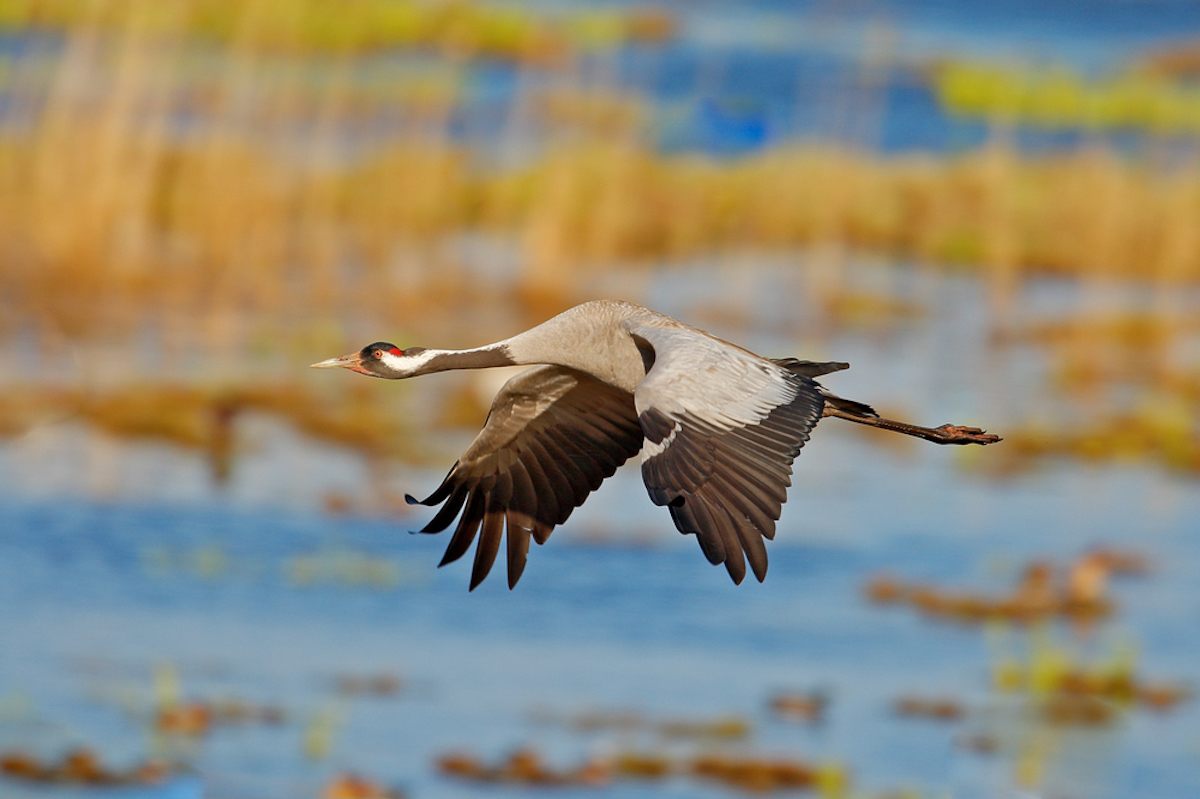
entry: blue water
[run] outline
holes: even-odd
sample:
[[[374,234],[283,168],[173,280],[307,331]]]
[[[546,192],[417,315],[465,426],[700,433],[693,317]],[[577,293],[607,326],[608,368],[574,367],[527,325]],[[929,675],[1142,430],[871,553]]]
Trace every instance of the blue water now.
[[[544,548],[535,548],[521,583],[511,593],[496,575],[468,594],[469,562],[435,570],[445,538],[407,535],[415,519],[386,520],[214,503],[158,504],[7,498],[0,514],[0,749],[20,745],[49,756],[73,743],[90,745],[115,766],[145,758],[153,667],[173,663],[186,698],[230,698],[285,708],[285,725],[217,729],[190,754],[198,774],[170,787],[216,797],[312,796],[332,771],[354,769],[423,797],[480,796],[491,792],[438,777],[432,763],[441,752],[466,749],[494,761],[520,745],[533,745],[559,768],[627,746],[656,751],[664,745],[651,734],[579,733],[547,720],[587,711],[631,709],[657,720],[743,715],[755,728],[743,751],[846,764],[861,791],[918,787],[922,795],[1011,796],[1017,761],[1044,747],[1044,779],[1030,795],[1089,797],[1185,796],[1200,791],[1200,709],[1193,703],[1162,715],[1136,709],[1102,731],[1039,727],[1006,718],[1005,699],[989,691],[988,671],[999,653],[979,629],[931,623],[904,609],[871,607],[860,597],[861,582],[875,572],[997,592],[1012,583],[1026,559],[1045,556],[1061,563],[1093,544],[1108,544],[1143,551],[1154,565],[1153,575],[1116,581],[1117,617],[1083,641],[1056,627],[1055,640],[1101,658],[1120,644],[1137,647],[1142,677],[1196,681],[1200,673],[1200,489],[1142,469],[1058,470],[998,484],[957,473],[953,455],[937,447],[884,456],[868,441],[821,428],[797,463],[796,485],[772,547],[768,581],[734,586],[645,499],[635,469],[616,476]],[[386,589],[328,583],[302,588],[286,577],[290,558],[337,550],[355,552],[393,564],[401,579]],[[894,718],[890,703],[903,693],[958,696],[971,710],[968,720],[950,725]],[[832,699],[827,721],[814,727],[774,719],[765,708],[771,694],[783,690],[826,690]],[[407,685],[397,697],[344,699],[332,690],[337,674],[399,673]],[[614,796],[717,796],[726,792],[679,778],[659,786],[620,782],[602,792]],[[337,718],[329,756],[311,762],[301,754],[305,732],[323,712]],[[977,730],[996,732],[1004,743],[996,755],[972,754],[954,745],[957,736]],[[187,567],[185,554],[221,551],[226,566],[209,574]],[[0,782],[0,796],[24,796],[16,784]],[[1023,638],[1011,630],[1006,647],[1019,654]],[[174,566],[162,567],[151,555],[172,552]],[[437,478],[417,473],[415,490]]]
[[[652,112],[647,128],[650,142],[665,152],[697,151],[732,157],[791,141],[832,140],[887,152],[951,152],[978,146],[989,139],[987,125],[981,120],[955,118],[940,107],[930,83],[930,68],[945,58],[998,64],[1053,65],[1101,79],[1134,68],[1140,58],[1200,37],[1200,6],[1187,2],[1138,2],[1127,0],[980,3],[957,0],[827,2],[823,0],[734,2],[664,2],[680,23],[677,38],[661,46],[634,46],[581,61],[580,82],[601,89],[619,88],[650,100]],[[1031,127],[1016,130],[1015,143],[1028,151],[1069,150],[1085,140],[1079,129],[1043,130]],[[497,64],[472,77],[491,82],[511,68]],[[1139,138],[1124,131],[1115,137],[1122,150],[1136,147]],[[534,3],[553,13],[567,7],[600,3]],[[464,131],[473,108],[461,108]]]
[[[333,771],[356,770],[422,797],[519,796],[445,780],[432,767],[437,754],[465,748],[493,761],[520,745],[535,745],[558,767],[623,748],[669,748],[650,733],[580,732],[544,720],[592,710],[633,709],[657,720],[741,714],[755,725],[743,751],[846,764],[859,791],[874,793],[914,787],[924,796],[1171,797],[1200,795],[1200,708],[1195,701],[1163,715],[1135,709],[1104,729],[1045,728],[1029,722],[989,688],[988,671],[1002,652],[1021,652],[1025,638],[927,622],[906,609],[871,607],[861,599],[861,583],[875,572],[998,593],[1013,583],[1027,559],[1044,556],[1062,564],[1094,544],[1118,546],[1147,554],[1152,574],[1114,582],[1118,614],[1085,639],[1054,626],[1053,639],[1099,661],[1121,647],[1135,648],[1142,677],[1200,684],[1200,486],[1146,467],[1087,467],[1065,462],[1000,482],[960,468],[959,454],[930,446],[894,450],[836,429],[824,422],[801,456],[764,585],[734,586],[647,501],[634,469],[617,475],[532,557],[519,587],[509,593],[499,573],[468,594],[469,562],[435,570],[446,537],[407,536],[420,520],[324,515],[318,497],[327,486],[358,483],[365,467],[353,455],[267,436],[237,464],[233,488],[214,494],[199,458],[156,445],[121,445],[112,497],[92,488],[110,477],[104,465],[88,467],[81,442],[0,441],[0,750],[22,746],[48,758],[82,743],[119,768],[156,753],[147,725],[155,669],[172,663],[185,697],[279,705],[286,723],[217,729],[188,754],[197,771],[158,791],[107,792],[103,796],[256,799],[313,796]],[[662,151],[738,156],[797,139],[828,138],[890,151],[949,151],[976,146],[987,136],[982,125],[945,116],[921,74],[922,65],[941,56],[1065,63],[1091,75],[1115,69],[1151,47],[1200,34],[1200,4],[1185,2],[926,2],[675,4],[685,20],[678,41],[585,60],[578,78],[582,85],[643,93],[652,103],[647,139]],[[926,325],[822,345],[856,365],[830,385],[864,399],[887,398],[941,421],[1023,421],[1044,398],[1024,381],[1019,358],[983,351],[980,303],[948,298]],[[464,106],[450,122],[454,136],[486,143],[506,128],[521,75],[508,64],[482,63],[468,68]],[[326,582],[303,588],[287,577],[294,559],[343,551],[390,564],[398,579],[386,589]],[[827,722],[814,728],[772,718],[765,705],[776,691],[816,689],[832,696]],[[960,696],[971,712],[954,725],[896,719],[890,704],[902,693]],[[399,673],[406,688],[396,697],[345,699],[333,690],[338,674]],[[679,777],[660,786],[623,782],[597,792],[618,797],[730,795]],[[760,324],[795,330],[798,301],[778,285],[756,304]],[[668,286],[649,285],[650,303],[670,313],[687,292],[717,296],[694,269]],[[896,35],[877,82],[863,82],[863,64],[872,23]],[[53,40],[0,39],[0,59],[55,58]],[[325,717],[332,718],[332,750],[315,760],[303,756],[305,734]],[[995,733],[1003,745],[991,756],[965,752],[954,740],[972,730]],[[1021,142],[1031,148],[1073,147],[1076,134],[1023,131]],[[94,796],[0,783],[0,797]],[[225,565],[209,574],[188,563],[199,552],[219,552]],[[439,475],[414,471],[399,488],[422,494]],[[1015,775],[1032,759],[1041,778],[1024,788]],[[794,333],[772,351],[798,354]]]
[[[990,137],[985,120],[956,118],[940,106],[931,85],[931,68],[944,59],[1064,67],[1086,76],[1104,78],[1135,69],[1140,58],[1200,37],[1200,7],[1196,3],[1113,0],[1036,3],[1025,0],[983,4],[958,0],[926,0],[922,2],[748,2],[665,3],[678,22],[677,35],[667,42],[583,55],[567,68],[522,68],[508,62],[484,60],[451,65],[423,53],[393,52],[364,56],[350,73],[337,78],[373,85],[398,85],[433,74],[460,85],[459,100],[448,120],[436,122],[436,133],[487,150],[516,136],[525,149],[563,132],[528,119],[515,123],[533,94],[565,88],[619,93],[644,100],[648,113],[638,136],[662,153],[700,152],[720,157],[738,156],[797,141],[833,141],[890,153],[915,151],[944,153],[977,147]],[[0,34],[0,63],[10,66],[0,76],[28,73],[27,63],[58,59],[62,44],[52,35],[17,36]],[[370,147],[411,133],[415,121],[387,109],[347,125],[345,140]],[[1015,131],[1015,143],[1027,151],[1065,150],[1095,139],[1095,133],[1071,128],[1049,130],[1026,126]],[[41,93],[25,88],[20,97],[0,89],[0,120],[24,127],[37,118]],[[173,113],[173,126],[184,132],[206,124],[183,100]],[[1136,151],[1146,143],[1141,133],[1120,130],[1110,135],[1119,150]],[[202,51],[185,60],[191,68],[222,72],[212,53]],[[550,15],[593,3],[534,3]],[[317,58],[310,78],[333,67]]]
[[[446,536],[410,536],[430,515],[382,516],[367,487],[425,495],[464,443],[454,436],[428,445],[446,458],[433,472],[399,465],[375,476],[355,453],[305,440],[276,420],[239,420],[239,454],[229,486],[215,485],[202,458],[155,442],[117,442],[66,419],[0,442],[0,752],[17,746],[51,759],[72,745],[87,745],[118,769],[163,752],[148,731],[157,669],[176,672],[183,697],[212,702],[227,698],[284,709],[285,724],[219,728],[184,753],[197,772],[168,786],[179,798],[282,799],[315,795],[333,771],[355,770],[423,797],[476,797],[497,792],[439,777],[434,758],[458,749],[495,762],[517,746],[533,745],[560,769],[629,747],[689,757],[698,745],[663,741],[649,731],[577,733],[561,721],[584,711],[635,710],[653,721],[743,716],[755,730],[739,751],[844,765],[867,796],[912,787],[923,796],[1130,799],[1200,795],[1200,703],[1192,701],[1169,712],[1122,711],[1112,726],[1089,729],[1036,724],[1019,698],[993,692],[989,673],[999,659],[1024,657],[1030,640],[1021,630],[984,630],[931,622],[904,608],[870,606],[861,596],[863,581],[884,570],[906,580],[998,595],[1014,585],[1027,561],[1042,557],[1061,567],[1090,547],[1106,545],[1145,554],[1153,569],[1147,577],[1114,579],[1115,616],[1085,635],[1054,624],[1045,636],[1083,663],[1098,665],[1130,652],[1142,680],[1200,685],[1200,484],[1150,467],[1047,462],[1037,471],[996,479],[974,468],[1005,447],[965,450],[860,435],[836,419],[822,422],[798,459],[765,584],[734,586],[647,499],[635,466],[617,473],[542,548],[535,548],[517,590],[508,591],[500,571],[468,594],[469,559],[437,570]],[[1052,412],[1063,400],[1050,389],[1046,353],[990,346],[981,286],[967,278],[867,264],[846,271],[846,286],[916,302],[924,315],[865,329],[817,335],[813,294],[805,291],[793,256],[659,272],[638,283],[645,303],[767,354],[847,359],[854,367],[825,379],[829,388],[921,422],[984,424],[998,432]],[[959,697],[968,718],[952,725],[895,718],[891,704],[903,693]],[[814,727],[773,718],[766,702],[779,690],[828,692],[828,720]],[[337,676],[397,673],[406,685],[396,697],[347,699],[334,691]],[[730,795],[681,777],[659,785],[621,782],[597,792],[624,797]],[[1022,301],[1032,319],[1064,314],[1074,300],[1071,286],[1051,282],[1029,286]],[[387,566],[383,586],[335,579],[346,555]],[[975,732],[993,735],[1000,747],[992,756],[968,752],[955,742]],[[303,750],[314,729],[329,728],[330,751],[313,760]],[[353,515],[331,516],[321,511],[330,492],[348,496]],[[26,788],[0,781],[1,797],[78,796]],[[320,567],[311,585],[295,578],[300,560]],[[429,377],[406,388],[452,386]]]

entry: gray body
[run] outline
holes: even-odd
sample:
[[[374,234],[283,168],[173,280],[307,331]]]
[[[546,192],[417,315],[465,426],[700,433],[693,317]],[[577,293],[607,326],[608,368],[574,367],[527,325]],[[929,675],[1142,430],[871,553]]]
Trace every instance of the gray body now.
[[[760,582],[768,569],[764,539],[773,538],[796,457],[821,417],[831,415],[943,443],[991,443],[1000,439],[977,429],[947,426],[931,429],[880,418],[869,406],[831,394],[812,378],[848,367],[844,364],[764,358],[648,308],[622,301],[600,300],[579,305],[533,328],[492,345],[469,350],[400,349],[382,341],[351,355],[313,365],[341,366],[373,376],[397,379],[452,369],[534,365],[506,383],[496,397],[482,431],[439,486],[422,504],[443,506],[422,532],[438,533],[459,519],[441,565],[460,559],[478,536],[471,589],[488,574],[504,537],[507,541],[509,587],[515,586],[524,568],[531,538],[540,545],[622,462],[641,452],[643,479],[652,502],[667,507],[678,530],[695,536],[710,563],[724,564],[736,584],[744,578],[747,563]]]

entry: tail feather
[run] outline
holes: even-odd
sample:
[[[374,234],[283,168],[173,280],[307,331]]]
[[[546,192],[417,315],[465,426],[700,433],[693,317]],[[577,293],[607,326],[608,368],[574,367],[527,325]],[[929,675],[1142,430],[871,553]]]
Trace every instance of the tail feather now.
[[[849,369],[849,364],[844,362],[815,362],[787,357],[789,358],[770,359],[777,365],[797,375],[813,378],[834,372]]]
[[[824,398],[826,405],[853,416],[874,418],[878,418],[878,414],[870,405],[856,401],[846,399],[830,393],[822,388],[821,392]]]
[[[850,368],[847,362],[816,362],[787,357],[771,359],[773,363],[794,374],[805,377],[813,378]],[[828,392],[824,387],[818,386],[826,405],[850,415],[865,418],[877,418],[878,414],[872,407],[864,403],[843,398]]]

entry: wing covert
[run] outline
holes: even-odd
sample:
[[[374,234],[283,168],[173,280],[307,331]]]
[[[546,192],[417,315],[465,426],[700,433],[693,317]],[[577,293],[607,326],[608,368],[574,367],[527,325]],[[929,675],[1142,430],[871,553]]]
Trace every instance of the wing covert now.
[[[804,371],[821,373],[838,369],[842,364],[773,363],[688,326],[662,323],[650,318],[630,322],[629,331],[654,349],[653,366],[635,392],[635,405],[646,437],[642,465],[643,478],[653,503],[667,506],[677,528],[684,534],[695,534],[707,559],[714,564],[724,563],[735,584],[745,577],[747,559],[758,581],[764,580],[768,564],[764,540],[773,538],[792,473],[791,465],[825,408],[821,388]]]

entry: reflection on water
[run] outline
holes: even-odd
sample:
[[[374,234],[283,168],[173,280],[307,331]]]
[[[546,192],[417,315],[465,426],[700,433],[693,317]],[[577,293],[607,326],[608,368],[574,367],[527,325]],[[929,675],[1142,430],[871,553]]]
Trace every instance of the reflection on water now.
[[[77,417],[46,419],[0,445],[6,499],[0,517],[0,748],[8,775],[105,774],[136,785],[109,788],[105,796],[311,797],[374,788],[427,797],[480,796],[492,780],[515,787],[530,782],[601,785],[617,796],[709,795],[810,785],[824,795],[876,796],[911,787],[920,795],[1118,797],[1188,795],[1199,789],[1200,716],[1187,696],[1200,648],[1192,618],[1200,607],[1200,488],[1147,465],[1052,468],[988,478],[984,455],[901,442],[824,421],[800,457],[764,585],[731,586],[646,498],[636,467],[618,472],[531,559],[515,592],[492,580],[468,595],[463,564],[437,571],[443,538],[405,534],[427,521],[393,500],[431,488],[472,434],[459,429],[420,431],[428,469],[313,435],[289,415],[260,408],[238,414],[230,429],[228,480],[216,480],[203,452],[163,437],[124,438]],[[853,369],[827,378],[836,391],[922,423],[981,423],[1003,434],[1037,408],[1065,399],[1044,389],[1053,359],[1030,344],[993,345],[980,287],[973,281],[896,271],[846,271],[839,296],[886,297],[904,313],[823,323],[828,308],[789,267],[658,275],[638,286],[647,303],[768,354],[849,360]],[[473,389],[469,375],[379,385],[400,412],[420,419],[446,395]],[[77,795],[30,779],[5,779],[3,796]],[[1079,619],[1054,604],[1083,598],[1106,610]],[[888,598],[910,600],[922,613],[872,604]],[[598,279],[597,294],[621,289],[617,274]],[[1120,564],[1140,563],[1146,574],[1122,578]]]

